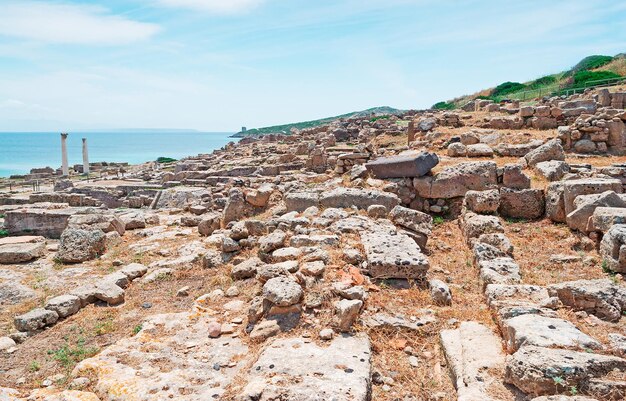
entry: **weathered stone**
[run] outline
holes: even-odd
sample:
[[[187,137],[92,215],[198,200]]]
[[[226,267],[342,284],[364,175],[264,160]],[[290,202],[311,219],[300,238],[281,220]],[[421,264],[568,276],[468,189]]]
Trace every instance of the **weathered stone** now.
[[[382,218],[386,217],[388,213],[388,209],[385,206],[381,205],[370,205],[367,209],[368,216],[372,218]]]
[[[626,360],[620,358],[598,354],[532,346],[524,346],[506,361],[505,381],[515,386],[526,393],[534,395],[550,394],[568,391],[571,387],[582,388],[591,378],[603,376],[614,370],[626,372]]]
[[[523,346],[531,345],[545,347],[572,348],[584,349],[585,348],[597,349],[601,347],[600,343],[594,339],[578,330],[572,323],[562,319],[546,317],[534,314],[526,314],[503,321],[502,326],[505,341],[507,347],[510,352],[514,352]]]
[[[544,216],[545,212],[545,203],[543,190],[539,189],[531,189],[515,190],[506,188],[502,188],[500,192],[500,204],[499,211],[502,216],[514,218],[527,219],[538,219]]]
[[[45,309],[53,311],[57,313],[60,318],[64,318],[68,316],[72,315],[76,313],[80,310],[81,306],[81,301],[77,296],[71,295],[61,295],[51,299],[46,302]]]
[[[496,188],[491,190],[479,191],[467,191],[464,198],[464,206],[470,211],[481,214],[489,214],[497,212],[500,205],[500,192]]]
[[[116,305],[120,304],[124,302],[124,290],[112,282],[108,281],[103,281],[96,284],[94,293],[93,294],[95,298],[110,305]]]
[[[568,180],[563,182],[563,195],[565,214],[566,215],[576,209],[574,202],[577,197],[581,195],[598,194],[611,190],[618,194],[622,193],[622,185],[620,180],[616,179],[590,178],[588,179]]]
[[[478,215],[473,213],[466,213],[461,221],[460,221],[464,236],[468,244],[471,244],[473,239],[476,239],[485,234],[498,233],[504,233],[504,228],[499,218],[495,216]]]
[[[198,224],[198,231],[201,236],[210,236],[214,231],[219,229],[221,225],[221,216],[218,214],[212,213],[214,214],[205,214],[202,218]]]
[[[434,176],[423,177],[414,179],[413,184],[419,196],[423,198],[442,198],[446,199],[464,196],[467,191],[472,190],[481,191],[497,187],[497,167],[495,162],[469,162],[447,167]]]
[[[345,332],[350,331],[352,326],[358,317],[361,308],[364,303],[360,300],[355,299],[355,300],[344,299],[339,301],[334,302],[335,315],[336,325],[340,332]]]
[[[449,306],[452,304],[452,295],[450,290],[446,283],[440,280],[432,279],[428,281],[431,297],[434,303],[438,305]]]
[[[576,141],[574,144],[574,150],[578,153],[592,153],[598,150],[596,143],[590,140],[586,139],[581,139],[583,140]]]
[[[137,263],[132,263],[120,269],[120,272],[124,274],[131,281],[143,276],[147,273],[148,268],[144,265]]]
[[[594,213],[595,209],[600,206],[611,207],[617,207],[626,208],[626,202],[618,195],[612,191],[606,191],[600,194],[580,195],[575,199],[574,205],[575,209],[566,216],[567,225],[573,230],[577,230],[581,232],[587,232],[587,228],[591,217]]]
[[[265,253],[269,253],[283,246],[285,242],[287,237],[286,233],[281,230],[276,230],[271,233],[259,239],[259,251]]]
[[[120,235],[124,235],[125,231],[125,223],[116,216],[112,214],[94,213],[78,213],[71,216],[68,220],[68,228],[88,230],[95,230],[99,229],[106,233],[115,231]]]
[[[400,206],[396,206],[391,211],[389,215],[390,219],[396,224],[414,232],[421,234],[427,237],[431,234],[433,218],[428,214]]]
[[[276,320],[265,320],[256,325],[250,334],[250,339],[254,341],[264,341],[269,338],[277,335],[281,332],[281,328]]]
[[[303,294],[302,287],[294,280],[288,277],[277,277],[268,280],[263,287],[263,295],[266,300],[278,306],[290,306],[300,302]]]
[[[565,205],[564,198],[564,182],[554,182],[547,186],[545,195],[546,205],[546,217],[547,217],[554,222],[563,223],[566,221]]]
[[[565,160],[565,154],[563,148],[559,139],[554,139],[547,142],[543,145],[531,151],[524,156],[525,161],[528,166],[533,167],[537,164],[541,162],[549,161],[554,160]]]
[[[489,394],[490,387],[500,379],[491,372],[500,370],[504,366],[505,358],[499,339],[490,329],[476,322],[462,322],[459,328],[454,330],[442,330],[441,335],[441,341],[446,358],[451,371],[454,386],[457,390],[458,399],[470,401],[478,400],[491,401],[495,400]]]
[[[48,209],[23,209],[5,212],[4,226],[10,235],[39,235],[48,238],[60,238],[62,232],[66,229],[68,222],[70,216],[76,213],[79,209],[71,208],[46,210]]]
[[[248,382],[238,399],[248,401],[255,400],[260,401],[283,400],[297,401],[320,400],[347,401],[366,401],[370,399],[371,383],[371,350],[369,341],[365,335],[351,336],[337,336],[326,348],[302,338],[275,339],[261,354],[246,376]]]
[[[389,211],[401,202],[395,194],[374,190],[370,190],[340,187],[324,193],[320,196],[320,203],[322,207],[343,208],[351,208],[353,205],[360,209],[366,210],[370,205],[384,205]]]
[[[538,163],[535,166],[535,170],[548,181],[558,181],[566,174],[570,171],[569,164],[563,161],[552,160]]]
[[[40,308],[38,309],[34,309],[24,314],[15,317],[14,322],[16,329],[23,332],[33,332],[56,323],[59,317],[56,311],[49,310]]]
[[[529,177],[523,173],[520,165],[516,164],[508,164],[503,167],[503,186],[514,189],[526,189],[530,188],[531,182]]]
[[[532,285],[516,285],[494,284],[488,284],[485,290],[488,305],[494,309],[498,309],[504,306],[510,306],[531,305],[535,306],[539,305],[549,298],[548,290],[543,287]]]
[[[64,263],[77,263],[94,259],[98,256],[103,254],[105,250],[105,242],[106,238],[104,234],[101,230],[86,230],[69,228],[62,233],[57,258]]]
[[[483,234],[478,237],[478,242],[486,243],[497,248],[508,255],[512,256],[514,248],[512,244],[508,238],[502,233],[491,233],[487,234]]]
[[[447,149],[447,153],[449,157],[465,157],[467,154],[467,150],[466,146],[462,143],[458,142],[454,142],[449,145]]]
[[[256,207],[263,207],[267,206],[269,200],[274,190],[274,186],[270,184],[263,184],[257,189],[246,192],[245,196],[245,200],[252,205]]]
[[[43,237],[35,236],[30,236],[28,237],[16,237],[0,238],[0,264],[16,264],[30,261],[43,256],[46,251],[46,245]]]
[[[427,258],[421,251],[418,245],[406,235],[398,233],[391,233],[383,231],[377,232],[365,232],[361,234],[361,240],[366,253],[367,262],[369,273],[373,278],[422,278],[430,266]]]
[[[234,266],[231,271],[231,277],[236,280],[240,280],[250,278],[255,276],[258,268],[265,264],[257,257],[252,257]]]
[[[587,228],[587,232],[594,231],[606,232],[615,224],[626,224],[626,208],[622,207],[596,207],[588,223]]]
[[[238,338],[208,338],[208,325],[214,320],[210,315],[193,313],[162,314],[154,316],[142,324],[142,329],[137,335],[125,338],[108,347],[95,356],[79,363],[75,369],[76,375],[87,374],[95,379],[94,387],[100,395],[121,401],[142,400],[163,400],[174,399],[182,401],[222,399],[227,388],[235,377],[250,360],[247,356],[249,351],[247,346]],[[172,367],[165,370],[164,366]]]
[[[285,194],[284,199],[286,210],[289,212],[293,211],[302,212],[308,208],[313,206],[318,207],[319,205],[319,194],[315,192],[297,192],[293,193]]]
[[[611,227],[605,234],[601,242],[599,252],[607,268],[615,272],[626,273],[626,225],[616,224]]]
[[[548,287],[549,295],[558,297],[563,304],[577,310],[582,310],[609,321],[619,321],[624,311],[626,311],[626,289],[620,286],[615,284],[609,279],[600,279],[596,280],[582,280],[566,282],[552,285]]]
[[[520,271],[519,265],[510,257],[499,257],[489,260],[484,260],[477,263],[480,270],[479,275],[484,290],[488,284],[517,284],[521,282]]]
[[[489,145],[481,143],[476,144],[468,145],[466,147],[466,153],[467,157],[492,157],[494,153],[493,149]]]

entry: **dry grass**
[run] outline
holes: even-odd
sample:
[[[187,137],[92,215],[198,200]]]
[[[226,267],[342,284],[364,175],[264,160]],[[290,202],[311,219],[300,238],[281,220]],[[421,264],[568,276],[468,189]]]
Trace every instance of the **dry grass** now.
[[[456,392],[447,370],[447,363],[440,346],[439,334],[441,330],[456,327],[456,321],[478,321],[497,331],[496,326],[486,305],[478,280],[477,270],[472,266],[470,252],[463,240],[461,232],[456,221],[448,221],[435,227],[429,243],[431,269],[428,276],[448,281],[453,293],[453,307],[442,307],[433,305],[428,291],[417,287],[399,290],[389,289],[370,293],[368,308],[375,308],[392,313],[401,313],[407,316],[419,316],[422,309],[433,309],[438,322],[424,326],[418,333],[399,330],[369,330],[374,350],[373,359],[373,369],[385,376],[394,377],[394,383],[388,393],[380,386],[373,386],[373,399],[387,401],[402,399],[407,396],[412,396],[419,400],[456,400]],[[409,364],[408,356],[403,349],[410,346],[419,360],[419,365],[416,369]],[[493,390],[505,395],[503,399],[513,399],[506,387]]]

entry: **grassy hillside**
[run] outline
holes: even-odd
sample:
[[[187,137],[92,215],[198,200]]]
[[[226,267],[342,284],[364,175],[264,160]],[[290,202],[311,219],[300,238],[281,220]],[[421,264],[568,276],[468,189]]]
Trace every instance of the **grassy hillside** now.
[[[372,117],[397,114],[402,113],[402,110],[397,109],[386,106],[381,106],[361,111],[344,114],[342,115],[315,120],[281,125],[267,127],[254,129],[250,129],[245,132],[240,132],[232,136],[235,137],[255,136],[271,134],[289,134],[292,128],[300,129],[311,128],[327,124],[331,122],[342,118],[363,117],[372,116]]]
[[[464,96],[444,102],[439,102],[431,107],[437,109],[453,109],[461,106],[471,100],[478,99],[490,99],[498,102],[504,99],[531,100],[539,97],[571,92],[577,89],[581,90],[600,81],[626,77],[626,54],[619,54],[615,56],[594,55],[586,57],[570,69],[559,73],[544,76],[529,82],[505,82],[495,87],[481,91],[472,95]]]

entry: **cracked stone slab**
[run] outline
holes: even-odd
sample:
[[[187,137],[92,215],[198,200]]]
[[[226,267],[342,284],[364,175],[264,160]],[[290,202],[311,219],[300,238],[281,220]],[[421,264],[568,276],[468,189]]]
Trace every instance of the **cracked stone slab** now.
[[[334,339],[328,347],[320,346],[303,338],[277,339],[265,348],[246,376],[248,382],[240,396],[242,400],[247,399],[261,401],[280,400],[299,401],[322,400],[345,401],[366,401],[370,399],[371,348],[369,339],[364,335],[352,336],[344,335]]]
[[[212,339],[207,335],[209,323],[215,319],[206,314],[182,313],[155,315],[150,320],[143,324],[143,328],[136,336],[120,340],[94,357],[82,361],[74,370],[75,375],[92,373],[96,378],[95,391],[106,400],[127,401],[162,401],[174,399],[184,401],[199,401],[219,399],[233,379],[247,362],[248,347],[238,338],[222,338]]]
[[[489,386],[496,381],[500,381],[498,377],[493,377],[492,373],[496,370],[504,369],[505,358],[500,339],[488,327],[476,322],[462,322],[458,329],[441,331],[441,341],[451,372],[458,395],[458,400],[469,401],[494,401],[488,394]]]

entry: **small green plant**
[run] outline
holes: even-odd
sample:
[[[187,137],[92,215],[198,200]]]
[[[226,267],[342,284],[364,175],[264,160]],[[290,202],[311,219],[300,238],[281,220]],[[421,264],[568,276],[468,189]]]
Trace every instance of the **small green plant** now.
[[[433,223],[436,225],[440,225],[444,223],[445,221],[445,219],[441,216],[434,216],[433,219]]]
[[[142,329],[142,324],[140,324],[136,325],[133,329],[133,334],[135,335],[139,333]]]
[[[603,259],[601,266],[604,273],[605,273],[613,277],[617,274],[610,268],[610,267],[607,260],[605,259]]]
[[[371,118],[370,121],[373,122],[377,121],[378,120],[388,119],[392,116],[387,115],[384,115],[380,116],[376,116]]]
[[[48,350],[48,354],[52,356],[54,360],[60,363],[65,368],[69,370],[75,366],[79,362],[96,354],[100,350],[96,347],[86,347],[84,338],[79,338],[74,346],[67,343],[57,350]]]
[[[5,218],[5,214],[0,214],[0,218]]]
[[[9,234],[7,230],[1,229],[0,232],[0,238],[7,237],[8,237]]]
[[[41,368],[41,364],[37,361],[32,361],[29,366],[29,371],[33,373],[39,371]]]
[[[578,393],[577,387],[575,386],[571,386],[570,389],[570,393],[572,396],[576,396]]]
[[[109,318],[104,321],[100,322],[97,323],[94,329],[95,335],[98,336],[106,334],[114,331],[114,323],[112,318]]]

